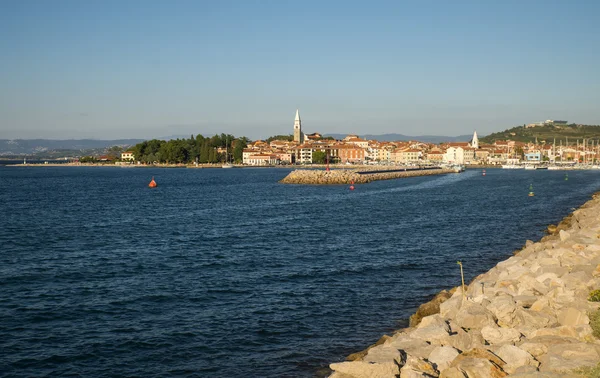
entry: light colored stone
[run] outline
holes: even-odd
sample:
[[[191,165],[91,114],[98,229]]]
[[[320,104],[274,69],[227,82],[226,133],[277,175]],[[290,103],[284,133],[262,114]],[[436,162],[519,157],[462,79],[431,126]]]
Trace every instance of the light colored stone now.
[[[596,366],[600,360],[600,355],[594,344],[580,343],[575,344],[555,344],[548,347],[548,352],[539,358],[540,366],[540,371],[546,372],[547,371],[560,373],[572,371],[575,368]]]
[[[426,342],[425,340],[413,338],[408,334],[404,333],[404,334],[395,335],[389,340],[384,343],[384,347],[385,346],[391,347],[406,352],[407,354],[422,358],[426,358],[436,346]]]
[[[430,354],[428,358],[429,361],[434,364],[434,365],[438,371],[442,371],[448,368],[453,360],[457,357],[459,353],[457,349],[449,346],[444,346],[435,348]]]
[[[552,325],[556,320],[549,315],[545,313],[531,310],[523,309],[518,308],[515,312],[515,319],[512,326],[518,325],[522,325],[537,328],[544,328]]]
[[[466,378],[466,376],[459,368],[455,367],[450,367],[441,372],[439,378]]]
[[[571,236],[569,233],[563,230],[560,230],[559,233],[560,240],[564,242],[565,241]]]
[[[461,328],[455,332],[455,334],[449,336],[441,340],[441,345],[446,346],[450,346],[459,350],[460,351],[465,351],[470,349],[483,347],[485,341],[481,334],[478,330],[470,330],[468,333]]]
[[[508,375],[496,364],[484,358],[478,358],[472,357],[459,359],[460,356],[453,362],[451,367],[455,367],[465,374],[467,378],[502,378]]]
[[[431,343],[439,343],[439,341],[449,335],[450,328],[443,318],[438,314],[434,315],[428,316],[423,318],[418,326],[414,331],[410,333],[410,337],[419,339],[427,341]]]
[[[503,360],[507,362],[507,364],[503,368],[504,371],[510,374],[514,373],[516,369],[522,366],[527,365],[533,366],[535,368],[539,367],[539,362],[529,353],[523,350],[518,347],[511,345],[504,345],[499,348],[495,350],[495,354],[499,356]]]
[[[490,344],[497,344],[514,343],[519,341],[521,337],[521,333],[513,328],[501,328],[494,326],[487,326],[481,329],[481,333],[485,340]]]
[[[484,348],[475,348],[464,352],[455,358],[451,365],[451,366],[455,366],[455,363],[458,363],[461,359],[474,358],[481,358],[492,362],[502,368],[505,364],[505,361],[504,361],[496,355],[490,351]]]
[[[467,329],[480,329],[488,325],[496,325],[496,320],[494,314],[482,306],[481,305],[468,302],[465,302],[456,315],[455,322],[460,326]]]
[[[456,292],[451,298],[440,304],[440,315],[445,319],[454,318],[458,312],[462,304],[463,299],[461,295],[456,296]],[[458,292],[461,290],[459,289],[456,291]]]
[[[487,306],[487,310],[493,313],[497,319],[498,325],[503,326],[507,326],[512,324],[514,317],[514,313],[516,309],[516,304],[512,296],[500,296],[492,299],[491,303]]]
[[[383,345],[379,345],[371,348],[368,350],[367,355],[363,359],[363,361],[373,363],[386,363],[391,361],[395,361],[399,363],[403,360],[398,349],[388,346]]]
[[[536,280],[541,283],[545,283],[550,280],[557,279],[558,277],[559,276],[555,273],[543,273],[536,277]]]
[[[546,353],[547,353],[548,347],[546,344],[526,341],[520,345],[518,347],[527,352],[536,358]]]
[[[388,363],[372,363],[361,361],[348,362],[334,363],[330,364],[330,368],[337,373],[345,374],[351,377],[360,378],[397,378],[400,373],[400,369],[398,365],[392,361]]]
[[[557,319],[559,324],[569,326],[575,326],[589,324],[589,317],[583,312],[577,309],[572,307],[567,307],[569,308],[564,308],[558,311]]]
[[[515,305],[521,307],[525,308],[529,308],[537,301],[539,297],[532,294],[529,294],[525,295],[520,295],[513,297],[514,302],[515,300]]]
[[[536,371],[534,372],[527,372],[511,374],[509,377],[512,378],[583,378],[579,375],[573,374],[558,373],[548,372],[542,372]]]
[[[598,264],[592,273],[593,277],[600,277],[600,264]]]
[[[408,356],[407,360],[403,367],[400,370],[400,378],[427,377],[438,377],[438,373],[431,363],[428,362],[423,359],[412,356]]]

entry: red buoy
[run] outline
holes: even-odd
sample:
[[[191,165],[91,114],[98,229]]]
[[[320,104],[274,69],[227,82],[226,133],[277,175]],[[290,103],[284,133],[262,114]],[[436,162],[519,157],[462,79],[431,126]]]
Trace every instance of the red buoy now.
[[[151,188],[153,188],[157,187],[157,183],[155,181],[153,176],[152,179],[148,186]]]
[[[482,175],[485,176],[486,176],[486,173],[485,168],[482,172]]]

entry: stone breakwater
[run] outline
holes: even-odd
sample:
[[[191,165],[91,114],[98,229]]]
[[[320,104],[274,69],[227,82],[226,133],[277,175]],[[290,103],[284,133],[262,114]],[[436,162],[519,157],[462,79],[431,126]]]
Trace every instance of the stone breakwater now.
[[[599,309],[600,303],[587,301],[590,291],[600,289],[600,196],[594,195],[592,199],[570,215],[557,227],[548,227],[553,234],[546,236],[539,242],[527,241],[525,248],[485,273],[475,278],[463,291],[461,285],[449,292],[443,291],[432,301],[421,306],[411,320],[411,327],[400,331],[391,336],[383,336],[373,347],[348,357],[349,361],[331,364],[332,378],[370,377],[387,378],[437,377],[442,378],[488,378],[513,377],[524,378],[543,377],[547,378],[576,377],[575,369],[596,366],[600,361],[600,341],[593,334],[589,316]]]
[[[399,178],[445,174],[454,172],[453,170],[447,169],[412,170],[400,171],[396,168],[395,170],[385,171],[380,171],[369,173],[352,169],[340,169],[328,171],[322,170],[301,169],[292,171],[284,178],[279,182],[287,184],[315,184],[322,185],[349,184],[353,182],[356,184],[361,184],[368,183],[372,181],[395,179]]]

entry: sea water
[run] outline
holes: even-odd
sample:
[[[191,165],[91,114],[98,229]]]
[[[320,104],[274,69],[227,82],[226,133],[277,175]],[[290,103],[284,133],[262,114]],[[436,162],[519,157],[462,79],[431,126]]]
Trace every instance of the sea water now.
[[[468,170],[464,173],[374,182],[349,190],[347,186],[278,185],[290,169],[129,169],[94,167],[0,167],[0,376],[88,376],[307,377],[321,374],[328,365],[375,342],[381,336],[405,325],[407,317],[436,292],[461,284],[458,260],[462,261],[467,281],[508,257],[528,239],[540,239],[548,223],[556,223],[600,188],[600,171],[571,171],[567,182],[562,172],[488,169],[485,177],[480,170]],[[153,190],[146,186],[153,175],[159,186]],[[527,196],[532,183],[535,197]]]

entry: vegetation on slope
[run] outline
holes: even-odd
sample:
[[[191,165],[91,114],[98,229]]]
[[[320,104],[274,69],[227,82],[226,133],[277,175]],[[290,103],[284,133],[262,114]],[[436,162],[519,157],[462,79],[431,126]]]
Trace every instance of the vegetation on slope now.
[[[558,126],[548,125],[526,128],[525,125],[516,127],[488,135],[479,140],[484,143],[492,143],[498,140],[511,140],[523,142],[535,142],[536,137],[539,143],[553,143],[554,139],[558,140],[562,140],[565,144],[568,137],[569,144],[575,144],[577,139],[591,139],[600,140],[600,126],[594,125],[581,125],[571,124]]]

